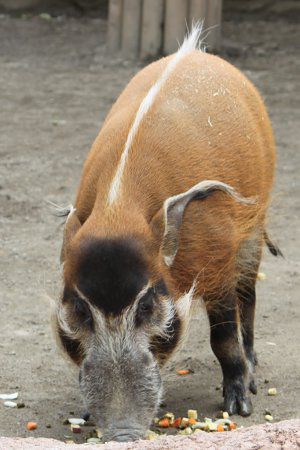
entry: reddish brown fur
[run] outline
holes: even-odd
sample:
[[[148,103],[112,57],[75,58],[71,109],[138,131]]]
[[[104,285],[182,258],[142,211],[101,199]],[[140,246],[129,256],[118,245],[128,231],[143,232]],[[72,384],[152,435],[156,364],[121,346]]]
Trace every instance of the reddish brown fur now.
[[[153,277],[164,275],[169,287],[178,293],[189,289],[194,279],[198,276],[197,292],[213,298],[215,293],[234,284],[239,274],[239,266],[244,264],[239,259],[241,244],[258,232],[258,245],[262,245],[262,236],[269,195],[272,185],[275,161],[274,141],[269,120],[263,101],[255,88],[240,71],[216,56],[194,51],[179,62],[143,120],[129,153],[118,198],[112,206],[107,206],[107,195],[124,147],[127,136],[141,101],[173,56],[162,59],[146,67],[131,80],[111,109],[86,161],[76,203],[76,210],[82,226],[73,239],[72,244],[79,247],[87,236],[112,237],[136,234],[142,236],[152,265]],[[216,193],[204,200],[191,202],[186,211],[181,229],[181,244],[173,265],[170,270],[164,264],[159,251],[163,230],[162,204],[167,198],[185,191],[204,179],[223,181],[232,186],[245,197],[257,197],[256,206],[247,206],[239,204],[222,193]],[[65,270],[65,277],[69,278],[72,264],[68,264]]]

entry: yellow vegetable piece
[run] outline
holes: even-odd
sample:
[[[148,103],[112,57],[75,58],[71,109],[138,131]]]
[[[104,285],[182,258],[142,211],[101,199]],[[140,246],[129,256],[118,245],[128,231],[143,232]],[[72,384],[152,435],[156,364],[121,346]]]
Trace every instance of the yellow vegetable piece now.
[[[269,421],[269,422],[273,421],[273,416],[267,414],[266,416],[265,414],[265,420]]]
[[[269,388],[268,391],[268,395],[271,396],[276,396],[277,394],[277,389],[275,388]]]
[[[196,419],[197,421],[198,415],[197,410],[193,410],[191,409],[189,410],[188,411],[188,418],[191,419]]]

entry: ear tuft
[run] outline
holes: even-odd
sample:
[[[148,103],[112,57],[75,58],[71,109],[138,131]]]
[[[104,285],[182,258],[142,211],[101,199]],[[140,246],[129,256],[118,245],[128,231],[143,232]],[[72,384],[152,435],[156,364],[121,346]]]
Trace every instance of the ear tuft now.
[[[69,216],[69,215],[73,213],[76,209],[77,208],[74,208],[72,204],[65,206],[58,205],[55,203],[51,201],[47,200],[47,203],[50,205],[52,213],[57,217],[67,217],[67,221]]]
[[[79,230],[81,228],[81,224],[76,213],[76,209],[72,207],[67,217],[64,229],[63,239],[63,243],[61,251],[60,260],[62,264],[65,260],[69,250],[71,241],[74,236]]]

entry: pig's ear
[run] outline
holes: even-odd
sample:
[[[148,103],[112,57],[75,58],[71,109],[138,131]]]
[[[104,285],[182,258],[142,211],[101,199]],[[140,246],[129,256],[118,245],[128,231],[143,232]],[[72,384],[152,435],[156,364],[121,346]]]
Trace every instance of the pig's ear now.
[[[164,225],[164,229],[161,248],[161,252],[165,263],[167,266],[171,266],[173,262],[177,252],[179,244],[180,227],[181,227],[184,212],[189,203],[194,200],[202,200],[217,191],[222,191],[229,195],[238,202],[246,204],[251,204],[255,203],[255,199],[242,197],[234,188],[222,182],[211,180],[205,180],[197,184],[187,191],[178,195],[172,196],[165,200],[163,208]]]
[[[66,215],[66,222],[64,228],[63,238],[63,242],[60,257],[61,264],[65,261],[71,241],[74,236],[80,228],[81,224],[78,217],[76,213],[76,209],[72,206],[69,208],[69,212]]]

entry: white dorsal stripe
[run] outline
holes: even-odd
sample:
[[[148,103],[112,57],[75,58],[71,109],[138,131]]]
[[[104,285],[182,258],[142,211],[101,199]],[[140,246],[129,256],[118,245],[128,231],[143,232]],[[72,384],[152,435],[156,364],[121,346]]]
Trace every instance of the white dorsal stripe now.
[[[202,29],[202,22],[198,22],[193,27],[190,33],[185,38],[183,43],[169,63],[163,72],[161,76],[150,89],[140,105],[131,128],[128,135],[123,152],[114,177],[112,181],[108,195],[108,204],[111,205],[116,199],[120,190],[122,178],[125,166],[132,143],[142,120],[147,113],[154,102],[154,100],[171,73],[182,58],[195,49],[199,48],[198,44],[199,42]]]

